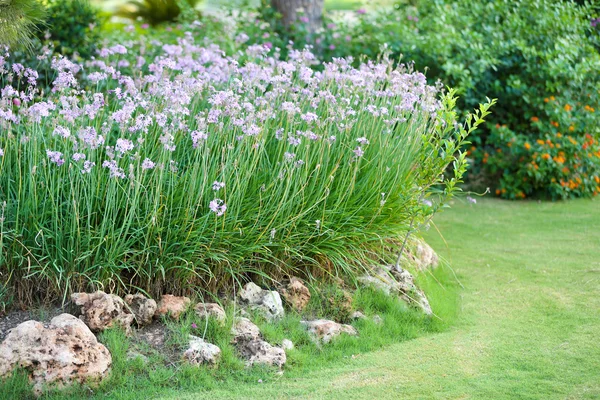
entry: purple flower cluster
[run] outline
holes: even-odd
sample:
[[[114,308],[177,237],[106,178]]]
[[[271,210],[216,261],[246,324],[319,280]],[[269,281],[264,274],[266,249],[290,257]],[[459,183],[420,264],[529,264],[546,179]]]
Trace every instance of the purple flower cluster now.
[[[336,148],[342,155],[338,162],[359,163],[377,156],[377,151],[369,151],[384,136],[394,132],[414,114],[422,115],[427,120],[436,118],[438,88],[427,85],[424,74],[413,72],[388,60],[370,61],[355,69],[350,60],[338,59],[323,65],[321,72],[311,68],[318,61],[310,50],[291,50],[287,61],[268,55],[268,49],[258,45],[247,47],[241,64],[240,56],[230,57],[215,45],[198,46],[189,34],[174,44],[158,44],[158,55],[151,60],[141,52],[133,51],[131,44],[119,44],[101,49],[97,58],[82,66],[62,57],[55,58],[52,64],[57,73],[51,93],[41,97],[35,86],[36,73],[17,64],[9,71],[4,68],[5,59],[0,59],[0,71],[19,74],[32,79],[28,89],[19,91],[7,85],[0,93],[0,129],[22,125],[20,143],[28,141],[27,131],[43,135],[53,150],[44,150],[50,163],[59,166],[70,163],[84,174],[105,175],[112,179],[133,181],[154,175],[143,171],[157,170],[164,174],[183,175],[190,168],[211,159],[233,166],[243,157],[268,157],[272,165],[289,164],[277,174],[283,179],[307,169],[321,167],[312,161],[311,153]],[[214,195],[221,192],[229,178],[216,173],[208,178]],[[209,202],[207,211],[223,217],[227,209],[226,202],[218,197]],[[0,136],[0,147],[14,149],[18,146],[7,146],[10,137]],[[131,64],[148,67],[131,74],[125,72]],[[107,88],[98,92],[81,90],[82,86]],[[241,43],[248,39],[240,35],[236,40]],[[20,107],[16,111],[14,99],[19,99]],[[382,194],[381,205],[387,199]]]

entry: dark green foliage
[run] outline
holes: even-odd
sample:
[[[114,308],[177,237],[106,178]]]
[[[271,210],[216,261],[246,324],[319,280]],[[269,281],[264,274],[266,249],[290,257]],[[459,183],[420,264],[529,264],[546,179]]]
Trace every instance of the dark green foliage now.
[[[139,18],[153,26],[163,23],[176,21],[182,12],[182,10],[189,12],[193,10],[203,0],[133,0],[125,4],[118,10],[117,15],[135,20]]]
[[[54,45],[54,52],[71,57],[76,54],[85,59],[95,55],[95,51],[100,41],[100,22],[98,13],[90,4],[88,0],[50,0],[48,10],[47,26],[39,31],[38,37],[43,41],[48,40]]]

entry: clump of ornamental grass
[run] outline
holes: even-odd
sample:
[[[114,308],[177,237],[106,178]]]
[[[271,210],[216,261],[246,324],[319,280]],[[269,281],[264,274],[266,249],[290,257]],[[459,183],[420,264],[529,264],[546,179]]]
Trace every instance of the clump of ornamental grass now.
[[[161,50],[155,58],[144,59],[144,49],[119,44],[99,50],[99,57],[83,66],[59,57],[52,62],[57,75],[50,92],[42,95],[35,89],[36,72],[16,64],[9,66],[1,59],[3,81],[17,84],[3,86],[0,99],[0,278],[22,302],[42,297],[62,300],[73,290],[101,289],[117,292],[142,289],[153,295],[166,292],[217,291],[248,278],[277,279],[285,275],[353,277],[383,255],[386,240],[397,239],[414,226],[428,220],[454,194],[466,168],[465,155],[460,150],[472,130],[482,122],[490,104],[485,104],[463,124],[457,121],[453,92],[445,93],[427,84],[424,76],[383,58],[353,68],[349,60],[339,59],[324,65],[322,73],[311,68],[316,59],[309,50],[291,51],[288,62],[267,54],[267,47],[249,46],[244,54],[229,58],[216,46],[198,47],[188,35],[174,44],[152,43]]]

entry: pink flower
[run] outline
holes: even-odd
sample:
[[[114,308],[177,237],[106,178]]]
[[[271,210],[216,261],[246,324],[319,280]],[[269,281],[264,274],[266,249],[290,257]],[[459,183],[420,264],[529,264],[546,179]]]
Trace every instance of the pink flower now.
[[[223,200],[219,199],[215,199],[209,203],[209,207],[211,211],[215,213],[218,216],[222,216],[225,212],[227,208],[227,207]]]
[[[362,8],[357,10],[356,9],[356,13],[360,15],[362,15],[366,14],[366,10]]]

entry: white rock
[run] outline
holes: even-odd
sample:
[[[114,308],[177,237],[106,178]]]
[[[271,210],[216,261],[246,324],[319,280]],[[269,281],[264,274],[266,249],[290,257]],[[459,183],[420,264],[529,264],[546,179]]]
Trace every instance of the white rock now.
[[[216,345],[209,343],[198,337],[191,335],[189,337],[189,348],[184,353],[183,358],[191,364],[194,365],[209,364],[213,365],[217,363],[221,356],[221,349]]]
[[[289,350],[294,349],[294,345],[292,341],[288,339],[283,339],[281,345],[281,347],[285,350]]]
[[[302,324],[307,327],[308,331],[316,342],[328,343],[333,339],[343,333],[353,336],[358,335],[358,333],[355,328],[350,325],[342,324],[329,320],[319,319],[321,320],[301,321]]]

